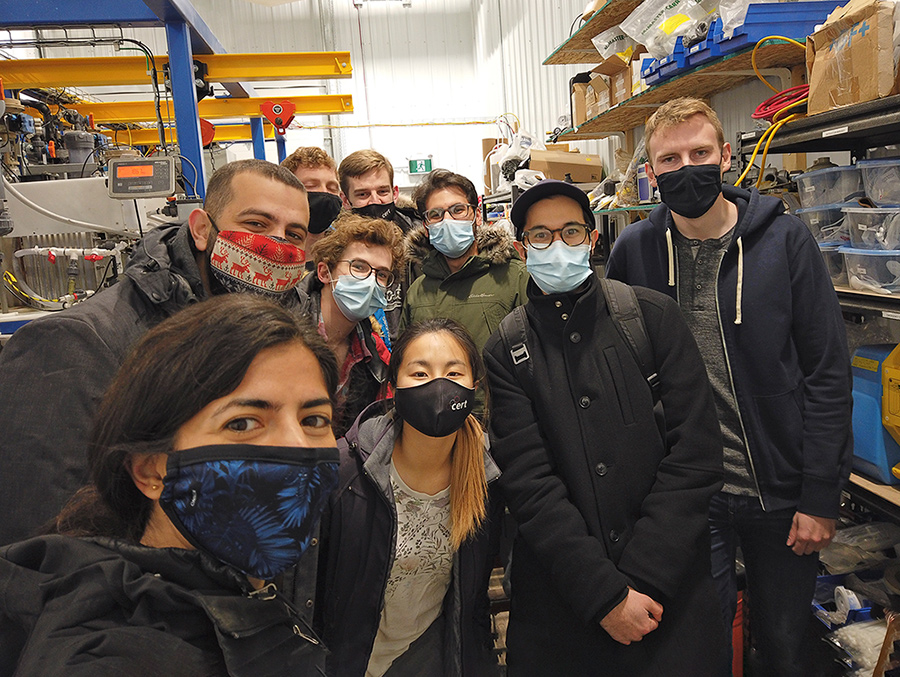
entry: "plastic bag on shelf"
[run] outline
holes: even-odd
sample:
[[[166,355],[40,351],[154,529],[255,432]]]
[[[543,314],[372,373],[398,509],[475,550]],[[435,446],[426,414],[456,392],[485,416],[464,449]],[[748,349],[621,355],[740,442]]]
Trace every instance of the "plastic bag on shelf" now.
[[[638,205],[639,201],[637,183],[637,169],[639,165],[647,162],[645,143],[642,138],[628,164],[614,201],[610,207],[621,207]],[[618,149],[616,152],[616,164],[618,165],[620,157]]]
[[[857,547],[833,541],[820,552],[820,560],[830,574],[844,574],[863,569],[873,568],[886,559],[883,554],[876,552],[868,552]]]
[[[606,60],[616,55],[620,58],[623,63],[627,64],[631,61],[636,45],[635,41],[623,31],[618,24],[600,33],[591,40],[593,44],[604,60]]]
[[[707,15],[716,8],[707,9],[703,0],[644,0],[620,25],[622,31],[633,39],[636,43],[644,45],[650,55],[657,59],[662,59],[673,53],[678,36],[694,37],[694,33],[701,29],[704,34],[708,28]]]
[[[859,548],[869,552],[884,550],[900,543],[900,525],[884,522],[871,522],[841,529],[836,532],[833,541],[842,544]]]
[[[877,662],[886,632],[886,624],[883,619],[879,620],[866,621],[845,626],[827,635],[825,640],[845,652],[851,658],[854,670],[868,670],[870,675]]]

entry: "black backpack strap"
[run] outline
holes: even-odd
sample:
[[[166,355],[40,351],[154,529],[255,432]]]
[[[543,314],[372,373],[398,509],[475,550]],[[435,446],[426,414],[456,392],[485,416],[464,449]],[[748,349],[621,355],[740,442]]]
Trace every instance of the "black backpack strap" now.
[[[533,398],[534,368],[528,346],[528,328],[524,306],[518,306],[500,322],[499,330],[503,344],[509,353],[519,381],[528,396]]]
[[[652,346],[649,340],[638,301],[633,289],[628,285],[616,280],[601,278],[600,283],[615,326],[629,347],[651,390],[654,404],[660,401],[660,385],[659,378],[654,362]]]

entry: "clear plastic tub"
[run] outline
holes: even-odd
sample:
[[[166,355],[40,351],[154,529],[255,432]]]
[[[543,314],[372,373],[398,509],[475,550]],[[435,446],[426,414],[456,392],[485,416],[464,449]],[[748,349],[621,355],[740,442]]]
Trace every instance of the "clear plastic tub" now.
[[[873,250],[859,249],[845,246],[841,248],[844,256],[849,288],[874,293],[890,295],[900,295],[900,250]]]
[[[864,196],[862,177],[860,170],[855,166],[851,166],[827,168],[806,173],[797,177],[800,201],[803,208],[819,207],[841,203],[851,202]]]
[[[900,206],[900,158],[888,159],[862,160],[858,163],[863,179],[866,194],[878,207],[891,206]]]
[[[806,225],[818,242],[823,243],[835,243],[844,244],[850,241],[850,236],[846,227],[842,210],[845,204],[832,204],[818,207],[799,209],[794,212]]]
[[[866,208],[858,207],[844,207],[842,211],[845,215],[845,224],[849,231],[851,247],[862,249],[900,250],[900,208]]]
[[[819,247],[832,282],[836,286],[848,286],[848,279],[845,268],[844,256],[841,250],[842,246],[837,243],[820,243]]]

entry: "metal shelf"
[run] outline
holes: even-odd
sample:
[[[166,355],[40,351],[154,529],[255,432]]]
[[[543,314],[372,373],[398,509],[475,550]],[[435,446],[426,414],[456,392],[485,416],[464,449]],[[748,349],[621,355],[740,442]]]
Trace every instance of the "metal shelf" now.
[[[895,320],[900,320],[900,296],[882,295],[864,292],[842,287],[836,287],[835,289],[842,309],[846,311],[878,316]]]
[[[689,95],[700,98],[706,98],[729,89],[756,77],[751,64],[752,46],[745,50],[731,54],[688,71],[680,76],[676,76],[646,90],[587,121],[576,130],[570,130],[558,137],[561,142],[601,138],[632,129],[643,124],[648,116],[663,103],[679,96]],[[805,53],[794,45],[779,41],[773,41],[761,46],[757,51],[757,67],[761,69],[787,68],[805,63]]]
[[[620,23],[640,4],[642,0],[608,0],[604,6],[598,10],[571,36],[565,41],[549,56],[543,61],[543,65],[580,64],[598,64],[603,60],[591,41],[593,37]]]
[[[778,131],[769,149],[769,153],[848,151],[862,151],[876,146],[894,144],[900,140],[900,94],[885,98],[844,107],[787,123],[784,128]],[[751,153],[762,134],[763,130],[743,134],[740,141],[742,155]]]

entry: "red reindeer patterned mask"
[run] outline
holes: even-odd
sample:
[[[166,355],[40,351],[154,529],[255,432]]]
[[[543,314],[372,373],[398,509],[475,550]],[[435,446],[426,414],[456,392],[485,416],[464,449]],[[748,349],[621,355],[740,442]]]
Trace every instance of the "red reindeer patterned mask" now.
[[[211,270],[217,281],[229,292],[247,291],[278,296],[294,288],[301,278],[304,270],[305,252],[282,238],[236,231],[220,231],[211,249],[209,261]]]

